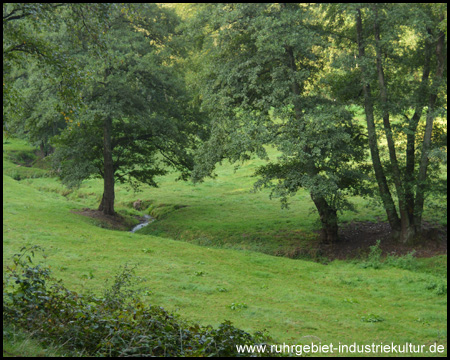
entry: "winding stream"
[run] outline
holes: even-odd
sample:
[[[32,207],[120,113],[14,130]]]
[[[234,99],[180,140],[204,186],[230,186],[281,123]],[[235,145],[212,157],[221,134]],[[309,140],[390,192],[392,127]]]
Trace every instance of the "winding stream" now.
[[[130,232],[134,233],[135,232],[146,226],[156,220],[155,219],[149,215],[144,215],[143,218],[145,219],[144,222],[141,223],[137,225],[130,230]]]

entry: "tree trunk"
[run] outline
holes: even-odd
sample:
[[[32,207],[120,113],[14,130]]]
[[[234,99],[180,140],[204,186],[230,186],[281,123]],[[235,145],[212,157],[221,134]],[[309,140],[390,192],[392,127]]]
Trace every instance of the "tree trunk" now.
[[[323,243],[330,244],[334,243],[338,241],[338,222],[337,211],[331,207],[329,205],[325,199],[321,196],[316,196],[311,193],[311,197],[319,213],[321,223],[322,227],[321,234],[321,240]]]
[[[431,146],[431,141],[434,118],[435,118],[435,107],[439,85],[442,80],[444,70],[446,61],[444,53],[444,46],[445,34],[440,30],[436,46],[437,68],[433,83],[432,90],[429,99],[425,131],[422,148],[421,160],[419,170],[417,185],[415,207],[414,211],[415,215],[415,223],[418,230],[420,231],[421,227],[422,217],[426,187],[427,170],[429,162],[429,153]]]
[[[409,120],[407,137],[406,154],[405,183],[405,199],[408,215],[410,219],[410,222],[416,225],[416,221],[414,216],[415,200],[414,188],[415,184],[415,176],[414,172],[415,164],[415,144],[417,127],[426,103],[426,89],[428,88],[429,80],[431,57],[431,49],[432,43],[428,40],[425,41],[425,56],[422,77],[420,85],[417,91],[417,100],[418,104],[411,119]],[[431,35],[431,30],[427,28],[427,32]]]
[[[415,234],[414,222],[410,220],[405,199],[405,195],[404,186],[402,182],[402,177],[397,158],[395,145],[390,120],[389,108],[387,91],[381,55],[380,33],[380,29],[378,21],[378,8],[377,4],[374,4],[374,10],[375,14],[374,23],[374,29],[376,45],[376,62],[378,79],[380,90],[380,97],[382,109],[383,123],[388,146],[390,163],[391,163],[393,174],[393,179],[398,198],[398,202],[401,226],[400,241],[403,243],[407,243],[411,241]]]
[[[40,146],[40,157],[43,158],[47,155],[45,149],[44,141],[42,140],[41,139]]]
[[[115,215],[114,206],[114,167],[112,155],[112,143],[111,139],[112,125],[112,120],[109,116],[104,119],[104,125],[103,129],[104,133],[103,149],[104,161],[104,191],[101,203],[100,204],[98,210],[103,212],[106,215]]]
[[[363,32],[361,14],[360,8],[359,10],[358,8],[356,18],[357,40],[359,51],[360,64],[361,70],[363,87],[365,112],[367,125],[369,145],[373,165],[377,182],[379,188],[380,194],[387,216],[390,226],[394,233],[398,233],[401,229],[401,224],[387,182],[381,162],[379,152],[376,132],[374,120],[373,103],[372,104],[370,84],[365,78],[365,64],[364,66],[365,49],[363,41]]]

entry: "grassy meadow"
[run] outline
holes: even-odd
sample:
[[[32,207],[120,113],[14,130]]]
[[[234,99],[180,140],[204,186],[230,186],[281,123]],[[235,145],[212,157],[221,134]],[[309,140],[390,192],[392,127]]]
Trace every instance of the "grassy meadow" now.
[[[46,262],[70,290],[101,294],[106,282],[111,281],[121,264],[138,264],[137,275],[143,279],[139,286],[145,288],[145,301],[178,313],[185,319],[215,326],[226,320],[249,332],[266,329],[278,344],[308,344],[313,339],[320,343],[365,344],[437,344],[447,347],[447,256],[424,259],[409,258],[381,266],[371,266],[370,260],[334,261],[327,264],[272,255],[288,254],[296,248],[314,249],[317,243],[318,220],[307,192],[301,192],[293,197],[289,210],[281,210],[279,200],[270,200],[267,191],[251,192],[254,179],[250,175],[260,161],[250,161],[235,171],[234,166],[225,164],[218,168],[218,177],[197,185],[175,181],[175,173],[160,179],[160,188],[142,187],[138,194],[123,185],[116,185],[116,210],[125,217],[150,213],[158,220],[136,233],[106,229],[96,220],[74,213],[84,208],[97,208],[102,194],[102,181],[88,180],[77,190],[68,190],[50,176],[39,161],[32,168],[34,150],[23,141],[10,139],[3,146],[3,265],[11,264],[11,256],[23,246],[39,245],[46,249]],[[346,212],[339,218],[343,222],[384,219],[383,210],[365,199],[354,198],[359,213]],[[139,198],[150,206],[140,212],[132,208],[132,203]],[[436,219],[429,209],[424,218]],[[442,215],[437,221],[446,224],[446,218]]]

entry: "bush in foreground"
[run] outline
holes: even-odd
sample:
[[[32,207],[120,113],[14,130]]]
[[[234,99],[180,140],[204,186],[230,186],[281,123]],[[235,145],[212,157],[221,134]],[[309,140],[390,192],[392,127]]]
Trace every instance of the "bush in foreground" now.
[[[7,325],[13,324],[28,331],[44,343],[52,343],[63,344],[67,350],[85,356],[246,356],[250,354],[237,354],[236,345],[254,345],[267,343],[271,339],[259,331],[253,335],[232,326],[231,322],[224,322],[217,328],[188,323],[158,306],[143,304],[137,292],[130,289],[134,279],[134,268],[125,267],[117,274],[111,287],[106,289],[102,297],[78,294],[65,288],[61,281],[52,277],[49,267],[33,264],[32,259],[36,250],[43,250],[36,246],[29,248],[22,248],[20,253],[13,255],[13,265],[6,268],[3,283],[3,323]]]

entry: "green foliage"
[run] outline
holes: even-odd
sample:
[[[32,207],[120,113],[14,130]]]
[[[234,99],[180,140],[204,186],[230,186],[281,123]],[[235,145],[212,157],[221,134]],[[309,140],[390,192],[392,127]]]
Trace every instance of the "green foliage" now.
[[[67,185],[76,186],[89,177],[102,177],[104,116],[111,118],[114,168],[117,183],[157,185],[156,178],[175,167],[186,180],[193,165],[190,151],[205,134],[197,119],[211,120],[209,139],[198,154],[196,180],[224,170],[214,167],[226,158],[234,163],[257,156],[266,161],[271,151],[279,151],[268,163],[253,162],[251,171],[258,177],[256,189],[268,188],[286,205],[293,194],[295,211],[279,213],[251,193],[248,178],[233,178],[229,183],[209,182],[203,187],[178,188],[147,196],[157,199],[147,211],[156,213],[160,221],[154,235],[161,233],[211,246],[257,250],[296,258],[315,245],[310,231],[316,229],[304,210],[311,204],[308,194],[324,199],[333,212],[352,208],[348,195],[369,194],[366,129],[361,126],[362,85],[370,84],[376,132],[385,174],[394,199],[404,200],[402,192],[409,193],[410,206],[416,194],[430,194],[428,205],[438,199],[440,207],[428,208],[430,216],[445,218],[446,176],[446,60],[440,66],[437,51],[441,44],[446,54],[446,4],[215,4],[175,5],[185,23],[164,5],[9,3],[3,5],[3,94],[4,134],[15,133],[27,138],[47,155],[56,144],[55,169]],[[158,290],[145,292],[174,306],[184,303],[188,315],[217,322],[215,316],[236,298],[236,290],[251,297],[253,307],[267,309],[262,316],[273,321],[275,331],[286,337],[287,327],[279,313],[303,315],[316,314],[318,302],[324,316],[309,319],[319,332],[332,336],[327,318],[335,317],[360,337],[365,324],[345,323],[348,313],[335,314],[332,310],[343,304],[339,289],[350,287],[368,310],[383,307],[387,318],[396,317],[400,305],[405,314],[399,327],[393,322],[375,336],[391,335],[403,340],[412,336],[411,313],[437,328],[416,337],[428,341],[445,338],[442,310],[446,302],[446,257],[438,260],[418,259],[412,254],[382,258],[380,243],[374,246],[361,269],[345,264],[329,264],[325,270],[304,262],[250,255],[248,260],[245,252],[222,252],[214,259],[215,252],[149,236],[108,233],[99,228],[91,229],[68,210],[92,205],[100,185],[92,180],[95,190],[66,191],[50,179],[35,179],[47,173],[28,167],[33,159],[18,153],[4,168],[5,200],[4,251],[12,244],[50,243],[58,257],[56,267],[70,282],[83,277],[88,286],[102,284],[105,275],[123,254],[153,261],[146,270],[166,284],[150,283]],[[31,263],[31,258],[18,254],[4,281],[6,316],[38,335],[44,333],[54,337],[47,341],[73,344],[75,351],[104,356],[141,354],[143,344],[145,353],[159,355],[204,355],[231,354],[235,338],[247,339],[246,334],[225,323],[219,329],[183,326],[168,313],[145,305],[126,288],[134,273],[126,268],[101,298],[73,293],[52,279],[47,269]],[[357,58],[354,19],[359,8],[363,18],[365,55]],[[73,256],[94,251],[103,252],[92,256],[102,269],[85,262],[75,263],[77,277],[63,265]],[[397,176],[385,138],[390,135],[381,119],[388,112],[401,176]],[[216,298],[199,306],[196,297],[175,292],[181,285]],[[250,311],[232,312],[230,316],[249,327],[257,325]],[[383,98],[376,66],[379,51],[387,87],[387,102]],[[320,286],[324,296],[310,295],[306,288]],[[156,207],[156,201],[191,206],[180,211],[176,204]],[[363,321],[380,322],[378,314],[368,314]],[[309,328],[306,323],[291,325],[298,333]],[[198,258],[206,260],[198,272],[192,266]],[[346,307],[356,308],[354,300],[345,297]],[[382,35],[378,44],[375,32],[378,25]],[[122,187],[119,195],[133,199]],[[136,348],[123,347],[121,338]],[[286,300],[274,305],[273,298]]]
[[[195,145],[196,137],[192,134],[199,122],[195,106],[188,106],[190,98],[184,88],[180,62],[184,46],[175,33],[179,20],[173,10],[154,4],[4,4],[4,90],[4,97],[14,93],[20,94],[21,99],[4,101],[4,110],[10,115],[5,124],[5,130],[27,138],[32,143],[40,146],[44,156],[58,149],[52,157],[55,170],[66,186],[77,187],[88,177],[102,177],[112,172],[116,182],[129,184],[136,190],[142,182],[156,187],[155,177],[167,173],[168,166],[180,171],[180,178],[186,180],[193,165],[188,148]],[[106,120],[111,121],[112,133],[111,145],[113,164],[104,160],[103,149],[105,145],[103,135]],[[9,108],[21,108],[13,115]],[[14,47],[18,41],[28,36],[22,43]],[[14,56],[25,54],[20,60]]]
[[[322,78],[322,83],[339,102],[354,105],[364,105],[373,168],[380,191],[372,193],[382,198],[391,227],[400,233],[402,242],[410,242],[421,226],[424,199],[431,200],[430,194],[446,198],[447,190],[440,177],[441,167],[446,165],[447,152],[445,123],[446,119],[446,65],[445,55],[447,43],[445,22],[447,7],[430,4],[331,4],[323,7],[326,14],[326,31],[332,38],[331,53],[328,70]]]
[[[372,268],[377,269],[381,268],[382,264],[381,259],[382,251],[380,247],[380,240],[377,240],[375,245],[371,246],[370,247],[370,251],[367,257],[367,260],[361,264],[362,267],[367,268]]]
[[[248,305],[244,303],[233,303],[228,307],[232,310],[240,310],[248,308]]]
[[[387,255],[383,261],[382,256],[382,250],[380,247],[380,240],[377,240],[376,244],[370,247],[370,251],[365,261],[361,263],[361,266],[365,268],[370,268],[379,269],[385,267],[394,267],[407,270],[416,271],[419,265],[417,260],[414,256],[415,252],[414,250],[403,256],[398,256],[390,254]]]
[[[364,157],[362,130],[342,104],[336,103],[325,93],[321,92],[317,80],[323,69],[324,55],[327,51],[326,41],[321,35],[321,25],[315,21],[319,16],[319,9],[316,5],[284,4],[218,4],[207,7],[199,16],[208,13],[210,26],[214,29],[203,44],[205,64],[202,73],[202,106],[213,118],[210,135],[197,154],[193,180],[200,181],[206,176],[212,176],[216,165],[226,158],[233,163],[247,160],[254,155],[268,161],[267,146],[272,146],[281,152],[281,156],[256,170],[255,174],[259,179],[255,184],[255,189],[272,188],[272,195],[280,198],[283,206],[287,206],[288,198],[304,187],[310,193],[318,210],[323,227],[332,229],[335,242],[337,235],[337,221],[336,212],[351,208],[347,197],[363,188],[365,177],[361,162]]]
[[[183,48],[172,40],[178,20],[172,12],[155,4],[136,4],[125,10],[118,8],[111,12],[111,27],[102,35],[104,48],[102,55],[96,55],[86,50],[74,55],[84,73],[89,74],[79,92],[84,102],[68,121],[67,129],[53,141],[57,148],[53,157],[61,179],[69,186],[76,186],[89,177],[103,177],[106,172],[103,150],[107,144],[103,134],[110,121],[112,164],[115,181],[119,183],[127,183],[136,189],[143,183],[156,187],[155,177],[166,174],[170,166],[181,173],[180,178],[186,179],[192,166],[192,160],[187,149],[197,141],[190,131],[195,127],[192,109],[187,106],[189,97],[185,91],[182,77],[177,66],[177,59]]]
[[[385,264],[390,266],[413,271],[417,270],[418,266],[418,262],[414,256],[415,252],[414,250],[405,255],[406,256],[401,256],[389,255],[387,256],[384,262]]]
[[[333,209],[353,209],[346,196],[361,192],[360,186],[366,179],[359,166],[354,163],[360,161],[363,157],[360,126],[353,122],[351,116],[345,109],[322,105],[304,115],[303,123],[300,127],[294,117],[282,122],[279,127],[281,134],[275,142],[283,155],[278,158],[276,163],[269,163],[258,168],[254,174],[261,177],[255,184],[255,188],[267,187],[272,188],[272,195],[281,198],[283,205],[287,206],[288,197],[297,193],[300,188],[305,188],[314,195],[324,197]],[[316,164],[317,170],[310,171],[312,163]]]
[[[362,317],[361,316],[361,321],[364,322],[373,323],[385,321],[385,319],[380,316],[376,314],[370,313],[368,313],[368,314]]]
[[[93,46],[101,46],[101,40],[99,35],[108,25],[108,14],[112,4],[92,4],[18,3],[3,3],[3,14],[3,113],[6,118],[8,130],[14,130],[14,122],[27,123],[26,119],[19,119],[24,115],[29,115],[29,106],[35,106],[47,113],[54,109],[52,105],[58,101],[74,105],[79,101],[78,84],[82,81],[82,77],[72,58],[68,56],[68,49],[80,44],[81,39]],[[37,88],[24,89],[20,82],[40,75],[41,84],[37,85],[41,93],[36,92]],[[43,124],[45,116],[41,116],[38,129],[30,128],[33,138],[38,132],[48,135],[49,129],[45,130]],[[61,47],[61,38],[57,33],[65,33],[69,35],[66,42]],[[29,100],[42,100],[42,103],[29,104]],[[75,20],[82,18],[83,22]],[[31,97],[28,89],[33,93]]]
[[[39,146],[45,155],[58,148],[54,158],[58,173],[67,185],[76,186],[89,177],[103,177],[102,140],[105,118],[112,121],[112,152],[115,180],[136,188],[143,182],[156,187],[156,178],[174,167],[187,180],[193,167],[192,149],[197,148],[199,139],[209,138],[197,155],[194,179],[200,180],[213,174],[216,164],[227,158],[234,163],[255,156],[267,160],[267,145],[277,148],[283,155],[256,170],[256,188],[269,187],[284,205],[303,187],[314,197],[323,224],[337,223],[335,212],[352,208],[348,195],[373,193],[367,175],[370,168],[366,160],[366,133],[358,124],[363,99],[361,85],[366,80],[373,90],[371,96],[379,135],[388,136],[392,129],[401,176],[394,174],[395,164],[388,160],[384,169],[394,197],[402,198],[405,192],[411,206],[413,196],[427,192],[440,196],[446,193],[446,183],[439,175],[446,158],[445,100],[446,96],[446,62],[441,68],[434,50],[438,43],[446,50],[446,6],[438,4],[390,4],[374,5],[342,4],[164,4],[41,4],[7,3],[3,5],[4,98],[5,132],[20,134]],[[359,8],[364,19],[365,55],[357,57],[354,16]],[[381,98],[382,89],[375,66],[379,54],[387,85],[387,101]],[[423,139],[431,120],[424,126],[423,117],[437,120],[432,127],[432,142],[426,146]],[[377,120],[390,113],[391,130]],[[380,144],[383,161],[393,154]],[[427,155],[427,166],[421,164],[422,153]],[[419,200],[416,213],[421,215],[422,207]],[[381,40],[377,41],[376,28],[381,32]],[[362,66],[369,68],[361,78]],[[209,121],[211,126],[207,131],[203,125]]]
[[[117,274],[111,287],[105,289],[103,297],[99,298],[92,295],[83,295],[66,289],[61,282],[52,277],[49,267],[34,264],[33,259],[36,251],[41,250],[37,245],[29,248],[22,248],[20,253],[13,255],[13,266],[8,266],[3,283],[3,321],[15,324],[34,334],[45,344],[52,342],[64,343],[67,350],[88,356],[236,356],[236,345],[250,345],[266,343],[269,339],[266,335],[260,332],[251,335],[232,326],[230,322],[224,322],[216,329],[210,326],[203,327],[196,324],[190,324],[167,312],[163,308],[153,305],[145,305],[139,297],[139,293],[133,286],[135,282],[134,269],[126,266]],[[236,304],[237,308],[242,308],[246,304]]]

